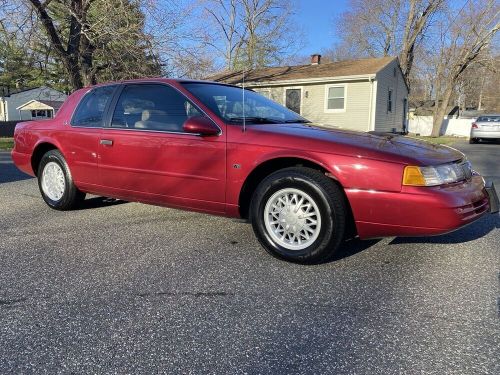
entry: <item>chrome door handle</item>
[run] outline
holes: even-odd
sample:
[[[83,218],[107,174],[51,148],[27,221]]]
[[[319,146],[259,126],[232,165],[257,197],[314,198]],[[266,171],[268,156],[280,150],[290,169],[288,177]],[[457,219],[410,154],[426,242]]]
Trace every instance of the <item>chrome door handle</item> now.
[[[112,146],[113,145],[113,141],[111,140],[105,139],[101,139],[100,142],[101,146],[102,145]]]

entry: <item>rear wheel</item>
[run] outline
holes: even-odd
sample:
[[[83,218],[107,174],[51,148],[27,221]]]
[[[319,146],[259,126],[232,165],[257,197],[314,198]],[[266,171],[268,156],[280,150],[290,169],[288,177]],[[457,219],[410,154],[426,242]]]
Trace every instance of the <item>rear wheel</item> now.
[[[85,194],[76,188],[73,182],[69,168],[63,156],[58,150],[49,150],[42,158],[39,165],[37,174],[39,187],[43,199],[51,208],[59,210],[69,210],[74,208],[84,200]]]
[[[261,182],[255,192],[251,204],[251,219],[255,234],[262,245],[273,256],[290,261],[304,263],[317,263],[328,259],[340,245],[344,235],[346,212],[345,200],[340,188],[330,179],[320,172],[313,169],[301,167],[294,167],[280,170],[270,175]]]
[[[478,139],[476,138],[470,138],[469,142],[470,144],[474,144],[478,143]]]

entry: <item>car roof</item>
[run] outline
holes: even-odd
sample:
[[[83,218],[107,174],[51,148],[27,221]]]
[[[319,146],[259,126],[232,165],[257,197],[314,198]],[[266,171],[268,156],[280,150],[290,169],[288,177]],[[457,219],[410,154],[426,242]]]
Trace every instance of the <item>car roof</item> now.
[[[90,88],[111,85],[133,83],[147,83],[151,82],[152,83],[156,82],[171,83],[208,83],[225,86],[235,86],[220,82],[216,82],[205,80],[186,79],[157,77],[147,78],[134,79],[118,81],[111,81],[100,83],[93,85],[85,87]]]

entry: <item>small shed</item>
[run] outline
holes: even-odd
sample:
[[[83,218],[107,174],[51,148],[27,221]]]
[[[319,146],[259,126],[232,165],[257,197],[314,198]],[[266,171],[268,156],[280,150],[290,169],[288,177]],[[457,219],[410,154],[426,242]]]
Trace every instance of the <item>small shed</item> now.
[[[14,121],[27,120],[32,118],[47,118],[50,114],[55,115],[60,105],[54,102],[63,102],[67,97],[67,95],[50,87],[44,86],[39,87],[22,89],[12,91],[8,89],[0,90],[0,121]],[[26,109],[22,112],[19,111],[19,108],[34,100],[41,102],[34,105],[41,107],[43,103],[51,103],[40,108],[34,108],[34,110],[45,110],[45,117],[43,117],[43,112],[33,114]],[[24,117],[20,117],[21,113]]]
[[[16,108],[19,112],[19,120],[31,120],[46,119],[53,118],[57,112],[64,102],[63,101],[41,100],[35,100],[33,99],[21,105]]]

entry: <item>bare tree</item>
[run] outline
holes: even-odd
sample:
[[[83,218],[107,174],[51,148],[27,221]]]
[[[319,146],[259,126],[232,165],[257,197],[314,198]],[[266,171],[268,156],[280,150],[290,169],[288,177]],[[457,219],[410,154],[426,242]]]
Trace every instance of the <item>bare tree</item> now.
[[[496,111],[496,106],[489,100],[491,88],[491,83],[496,81],[498,86],[498,76],[500,75],[498,58],[496,58],[486,51],[486,53],[482,53],[463,73],[459,79],[457,84],[458,104],[461,110],[471,108],[479,110]]]
[[[496,0],[470,0],[464,4],[458,13],[452,9],[448,9],[440,24],[440,39],[439,50],[436,56],[436,75],[435,79],[436,85],[435,89],[436,101],[434,112],[432,136],[436,137],[440,135],[441,127],[448,105],[460,79],[468,68],[487,52],[493,38],[499,29],[500,25],[498,18],[500,14],[500,6]]]
[[[243,26],[240,20],[241,17],[239,0],[213,0],[208,2],[204,9],[210,17],[219,31],[219,37],[215,38],[209,33],[204,33],[204,42],[215,49],[219,53],[223,56],[226,68],[231,69],[235,63],[235,58],[243,44],[243,37],[244,33]]]
[[[486,74],[482,76],[482,82],[484,82],[479,93],[477,108],[494,113],[500,113],[500,96],[498,93],[498,87],[500,87],[500,55],[493,55],[491,58],[490,63],[485,70]]]
[[[409,83],[411,71],[415,57],[415,49],[420,40],[422,39],[432,17],[442,5],[445,0],[429,0],[425,1],[419,0],[410,0],[408,6],[406,13],[406,18],[404,26],[404,31],[401,43],[401,48],[399,55],[400,63],[404,77]]]
[[[415,51],[418,45],[422,40],[433,17],[443,4],[444,0],[351,0],[349,10],[341,15],[336,28],[341,40],[330,53],[334,59],[361,57],[375,57],[393,55],[399,56],[401,68],[405,79],[410,83],[410,76],[415,57]]]
[[[211,20],[213,27],[209,30],[199,30],[198,34],[202,36],[202,43],[224,59],[224,68],[231,70],[243,67],[252,68],[279,63],[287,55],[292,53],[293,47],[299,46],[300,38],[295,38],[298,30],[292,28],[290,20],[292,13],[292,3],[285,0],[206,0],[202,2],[204,16]]]
[[[336,30],[341,39],[341,43],[336,47],[345,51],[352,55],[357,55],[361,57],[371,57],[386,56],[394,53],[397,49],[396,42],[396,38],[401,17],[401,0],[350,0],[348,10],[340,15],[339,19],[336,20]]]

